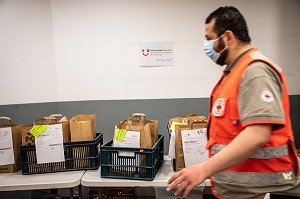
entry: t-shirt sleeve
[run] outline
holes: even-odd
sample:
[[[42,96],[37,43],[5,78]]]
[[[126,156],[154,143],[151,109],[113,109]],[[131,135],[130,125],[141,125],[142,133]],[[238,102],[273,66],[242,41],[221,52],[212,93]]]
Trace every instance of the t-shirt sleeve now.
[[[252,62],[245,71],[241,79],[238,95],[238,103],[239,111],[241,119],[241,123],[244,127],[251,124],[274,124],[273,128],[278,127],[278,125],[284,124],[285,119],[282,104],[282,86],[280,77],[278,73],[271,67],[267,64],[260,61]]]

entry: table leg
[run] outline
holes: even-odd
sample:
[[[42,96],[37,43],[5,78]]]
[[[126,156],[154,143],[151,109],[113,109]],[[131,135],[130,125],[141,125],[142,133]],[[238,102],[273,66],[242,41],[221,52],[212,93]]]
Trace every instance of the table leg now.
[[[81,199],[82,197],[82,188],[81,184],[79,185],[78,186],[78,198]]]
[[[70,189],[69,187],[69,198],[72,199],[74,198],[74,190],[72,186]]]

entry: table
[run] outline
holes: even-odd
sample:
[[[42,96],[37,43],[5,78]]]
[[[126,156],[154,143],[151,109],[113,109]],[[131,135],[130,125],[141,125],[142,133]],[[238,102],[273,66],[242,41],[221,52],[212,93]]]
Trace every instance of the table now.
[[[165,160],[163,164],[155,177],[153,181],[133,180],[127,179],[123,179],[101,178],[100,175],[100,168],[97,170],[92,170],[86,171],[86,172],[81,179],[81,185],[88,187],[139,187],[143,186],[162,187],[162,186],[166,187],[168,179],[174,174],[172,167],[171,159],[165,156],[164,158]],[[211,186],[210,181],[211,180],[206,180],[206,181],[199,185],[200,186]]]
[[[21,170],[15,173],[0,173],[0,191],[7,191],[30,190],[55,189],[69,188],[71,193],[73,193],[73,189],[74,187],[83,185],[85,187],[159,187],[166,187],[168,180],[174,172],[172,168],[172,164],[169,158],[165,157],[165,160],[153,181],[134,180],[128,179],[123,179],[101,178],[100,175],[100,167],[98,170],[76,171],[61,172],[47,173],[27,175],[22,175]],[[207,180],[199,186],[210,186],[210,182],[211,181]],[[73,194],[70,194],[70,198],[73,198]],[[78,194],[81,196],[81,193]]]
[[[138,187],[142,188],[149,187],[153,187],[155,191],[155,195],[162,195],[162,198],[166,197],[169,198],[174,198],[173,193],[167,193],[165,190],[167,186],[167,181],[174,173],[172,165],[171,159],[166,156],[163,158],[165,159],[163,164],[156,175],[153,181],[148,181],[128,179],[106,178],[101,178],[101,169],[95,170],[90,170],[85,173],[81,179],[81,185],[90,189],[94,189],[98,187],[99,191],[108,187],[112,188],[117,188],[128,187],[126,188],[134,187]],[[199,185],[198,189],[203,190],[207,186],[211,186],[210,180],[206,180],[206,181]],[[101,193],[95,196],[101,198]],[[195,191],[197,195],[199,199],[199,192]],[[143,196],[140,198],[144,198]]]
[[[86,170],[78,171],[59,172],[51,173],[36,174],[28,175],[22,175],[21,170],[14,173],[0,173],[0,191],[6,191],[29,190],[53,189],[70,188],[70,197],[73,198],[73,188],[80,185],[80,179],[84,174]]]

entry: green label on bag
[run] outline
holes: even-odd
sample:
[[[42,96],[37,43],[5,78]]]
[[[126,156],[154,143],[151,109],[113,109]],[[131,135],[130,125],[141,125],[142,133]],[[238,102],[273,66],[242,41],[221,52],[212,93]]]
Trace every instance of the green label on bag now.
[[[36,125],[32,127],[29,131],[35,138],[39,137],[39,135],[45,131],[47,129],[48,125]]]
[[[126,134],[126,129],[116,129],[115,132],[115,136],[114,136],[117,141],[122,142]]]

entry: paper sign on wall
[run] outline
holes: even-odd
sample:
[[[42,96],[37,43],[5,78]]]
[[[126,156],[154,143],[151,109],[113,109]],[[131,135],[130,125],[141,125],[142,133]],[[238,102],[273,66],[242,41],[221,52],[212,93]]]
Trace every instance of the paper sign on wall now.
[[[202,129],[187,130],[183,130],[181,131],[182,137],[182,141],[183,149],[185,164],[186,167],[193,165],[198,164],[208,159],[208,152],[206,148],[207,138],[207,129],[205,128],[200,128]]]
[[[0,165],[4,165],[13,164],[15,163],[14,158],[13,144],[12,137],[12,132],[11,127],[7,127],[5,128],[0,128]]]
[[[172,41],[158,41],[156,42],[140,42],[139,44],[139,48],[140,66],[167,66],[174,65],[174,42]]]
[[[48,127],[39,137],[35,139],[36,150],[37,162],[39,164],[45,163],[60,162],[65,161],[64,153],[63,138],[62,128],[62,124],[56,124],[54,125],[48,125]]]

